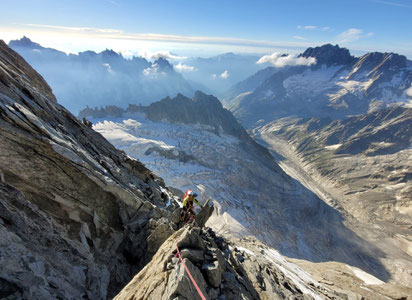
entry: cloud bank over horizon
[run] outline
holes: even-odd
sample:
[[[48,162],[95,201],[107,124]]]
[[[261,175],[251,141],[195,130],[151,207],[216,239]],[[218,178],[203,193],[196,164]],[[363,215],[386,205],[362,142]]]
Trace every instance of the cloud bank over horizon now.
[[[299,57],[295,55],[287,54],[283,54],[276,52],[269,55],[262,56],[257,62],[257,64],[270,63],[274,65],[276,67],[280,68],[288,66],[309,66],[315,64],[316,64],[316,58],[312,57]]]

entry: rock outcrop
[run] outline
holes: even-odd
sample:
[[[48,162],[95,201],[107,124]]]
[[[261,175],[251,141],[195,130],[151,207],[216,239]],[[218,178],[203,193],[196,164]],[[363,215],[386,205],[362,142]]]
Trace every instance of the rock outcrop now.
[[[146,263],[161,244],[177,227],[177,222],[170,221],[171,214],[178,206],[162,180],[155,175],[137,160],[131,158],[116,149],[99,134],[78,120],[56,101],[51,89],[41,76],[35,71],[16,53],[0,41],[0,206],[0,295],[8,299],[49,299],[53,298],[72,299],[103,299],[113,297]]]
[[[332,292],[313,280],[306,278],[306,281],[298,278],[298,274],[288,270],[287,262],[283,266],[276,258],[277,252],[252,239],[246,241],[255,252],[242,247],[236,248],[233,243],[217,235],[209,228],[202,229],[198,227],[186,226],[175,233],[162,245],[152,260],[115,298],[116,300],[137,299],[202,299],[190,278],[190,274],[198,286],[201,293],[208,299],[339,299],[347,295]],[[295,264],[295,271],[299,269]],[[179,252],[181,257],[183,261],[179,259]],[[303,270],[299,271],[306,274]]]
[[[355,57],[351,55],[348,49],[339,47],[338,44],[334,46],[330,44],[327,44],[322,46],[313,48],[311,47],[306,50],[299,56],[309,58],[307,57],[312,57],[316,58],[317,63],[318,67],[324,64],[328,66],[341,65],[346,65],[351,64],[355,61]]]

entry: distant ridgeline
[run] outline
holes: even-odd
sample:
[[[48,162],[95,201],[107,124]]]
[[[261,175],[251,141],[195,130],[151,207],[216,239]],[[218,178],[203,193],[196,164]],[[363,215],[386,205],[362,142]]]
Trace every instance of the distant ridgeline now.
[[[245,134],[247,135],[243,128],[230,111],[224,108],[221,103],[216,97],[197,91],[192,99],[180,94],[173,98],[167,97],[161,100],[146,106],[131,104],[125,109],[112,105],[91,108],[87,106],[85,109],[81,110],[78,116],[80,118],[88,118],[92,117],[97,119],[111,117],[126,117],[130,114],[141,112],[145,114],[147,118],[153,121],[166,121],[171,123],[198,124],[208,125],[214,127],[218,130],[239,137]]]
[[[143,112],[143,106],[141,105],[129,104],[129,106],[125,109],[112,105],[101,106],[100,108],[97,107],[91,108],[88,106],[79,112],[78,117],[79,119],[86,118],[95,118],[97,119],[109,117],[122,117],[124,113],[125,114],[133,113],[138,112]]]
[[[32,42],[29,38],[25,37],[19,40],[10,41],[9,46],[18,53],[38,71],[50,85],[60,104],[68,108],[71,112],[76,113],[86,104],[90,106],[115,104],[124,107],[127,103],[141,101],[145,105],[169,95],[174,95],[178,92],[188,95],[193,95],[194,90],[178,71],[177,73],[171,63],[165,58],[159,57],[153,61],[149,61],[142,57],[126,58],[112,50],[107,49],[99,53],[92,51],[86,51],[75,54],[69,54],[50,48],[46,48],[37,43]]]
[[[164,121],[172,123],[193,124],[201,124],[210,126],[215,128],[216,133],[223,132],[241,138],[249,139],[250,138],[243,128],[230,111],[224,108],[221,103],[216,97],[197,91],[192,99],[180,94],[173,98],[167,97],[161,100],[146,106],[131,104],[125,109],[116,106],[110,105],[98,108],[93,108],[87,107],[79,112],[78,118],[94,118],[98,119],[105,118],[113,118],[126,117],[135,113],[144,113],[149,120],[156,121]]]
[[[255,142],[229,110],[225,109],[217,98],[211,95],[207,95],[197,90],[192,99],[180,94],[173,98],[167,97],[161,100],[146,106],[131,104],[125,109],[110,105],[105,107],[95,108],[87,107],[81,111],[78,116],[80,118],[93,118],[97,119],[110,118],[133,117],[133,113],[144,113],[149,120],[156,122],[164,122],[186,124],[199,124],[209,126],[215,134],[219,135],[223,133],[239,138],[243,143],[244,147],[253,149],[252,153],[259,153],[257,159],[266,159],[273,161],[271,155],[266,148]],[[272,168],[279,168],[275,163]]]

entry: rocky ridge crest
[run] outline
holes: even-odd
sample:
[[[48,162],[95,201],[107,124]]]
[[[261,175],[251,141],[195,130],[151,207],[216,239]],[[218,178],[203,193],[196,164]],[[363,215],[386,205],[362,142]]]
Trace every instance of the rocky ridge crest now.
[[[137,160],[130,158],[116,149],[99,134],[80,122],[63,107],[57,103],[48,84],[16,53],[0,40],[0,173],[1,177],[0,242],[1,283],[2,296],[22,298],[76,298],[103,299],[113,297],[149,259],[153,253],[146,251],[167,238],[176,228],[176,223],[169,220],[169,216],[177,206],[172,193],[167,190],[163,181]],[[162,230],[155,230],[162,224]]]

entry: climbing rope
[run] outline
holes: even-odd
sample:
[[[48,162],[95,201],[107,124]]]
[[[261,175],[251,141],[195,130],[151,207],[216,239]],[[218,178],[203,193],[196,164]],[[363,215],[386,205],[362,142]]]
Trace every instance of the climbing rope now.
[[[198,293],[202,300],[206,300],[206,299],[202,292],[195,281],[186,265],[183,260],[180,253],[178,246],[176,246],[177,252],[177,253],[179,257],[180,262],[184,264],[183,265],[185,269],[188,274],[189,277],[196,289]]]

